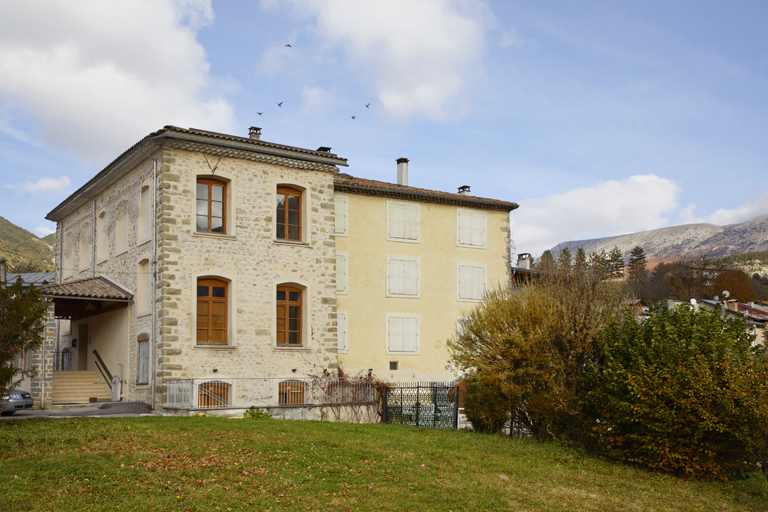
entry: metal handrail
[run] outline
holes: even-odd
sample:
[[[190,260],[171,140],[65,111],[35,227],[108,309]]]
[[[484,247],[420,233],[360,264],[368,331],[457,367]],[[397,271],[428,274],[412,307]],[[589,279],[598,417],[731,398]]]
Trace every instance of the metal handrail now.
[[[110,389],[112,389],[112,384],[113,376],[100,356],[95,348],[92,352],[96,358],[95,363],[96,361],[96,366],[99,371],[102,375]]]

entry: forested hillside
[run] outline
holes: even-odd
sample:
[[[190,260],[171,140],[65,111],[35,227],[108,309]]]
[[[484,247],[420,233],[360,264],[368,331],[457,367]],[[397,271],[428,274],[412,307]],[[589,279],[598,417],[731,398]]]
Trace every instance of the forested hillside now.
[[[55,234],[42,239],[5,219],[0,216],[0,257],[7,259],[9,272],[32,272],[53,271],[55,263]]]

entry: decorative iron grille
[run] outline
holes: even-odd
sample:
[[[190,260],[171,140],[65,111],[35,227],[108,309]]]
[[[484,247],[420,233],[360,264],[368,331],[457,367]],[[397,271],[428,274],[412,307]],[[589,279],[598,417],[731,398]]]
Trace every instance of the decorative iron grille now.
[[[387,423],[420,427],[445,429],[458,427],[458,410],[459,388],[452,383],[429,382],[431,383],[396,383],[383,394],[383,422]]]
[[[376,403],[376,392],[370,381],[358,381],[342,379],[256,378],[223,378],[214,380],[192,379],[170,379],[166,381],[167,391],[165,407],[183,409],[218,409],[260,407],[345,405],[370,405]]]

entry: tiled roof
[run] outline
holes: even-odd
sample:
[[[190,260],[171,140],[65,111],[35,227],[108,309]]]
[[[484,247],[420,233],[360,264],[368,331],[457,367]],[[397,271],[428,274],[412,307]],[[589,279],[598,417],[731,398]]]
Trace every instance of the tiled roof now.
[[[58,221],[67,214],[66,210],[70,204],[74,204],[78,201],[86,202],[88,199],[83,196],[93,187],[109,176],[112,171],[131,158],[144,158],[141,151],[142,147],[151,152],[154,143],[159,139],[165,138],[184,138],[179,136],[188,135],[209,138],[208,142],[213,139],[252,145],[254,152],[259,152],[258,148],[263,148],[264,153],[277,153],[282,157],[303,160],[317,161],[330,166],[347,166],[347,160],[327,151],[316,151],[254,139],[191,128],[187,129],[170,125],[166,125],[161,129],[149,134],[122,153],[97,174],[46,215],[46,219],[53,221]],[[196,142],[206,143],[205,139]],[[180,134],[176,137],[172,134]]]
[[[479,197],[419,188],[354,177],[345,173],[339,173],[334,176],[334,186],[336,191],[344,191],[369,195],[413,200],[418,201],[457,205],[485,209],[511,211],[519,207],[517,203]]]
[[[149,135],[148,138],[155,136],[167,131],[204,136],[224,140],[233,141],[252,144],[258,146],[290,151],[321,157],[336,159],[347,163],[347,159],[338,157],[337,155],[329,152],[312,150],[291,146],[274,143],[248,137],[243,137],[193,128],[186,129],[170,125],[166,125],[163,129]]]
[[[130,300],[134,297],[132,294],[103,277],[93,277],[57,284],[49,285],[42,288],[43,296],[102,299],[111,300]]]

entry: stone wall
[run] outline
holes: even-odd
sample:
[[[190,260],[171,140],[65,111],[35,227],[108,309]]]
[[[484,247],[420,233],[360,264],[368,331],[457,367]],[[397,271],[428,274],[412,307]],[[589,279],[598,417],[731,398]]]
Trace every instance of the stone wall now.
[[[158,283],[158,318],[161,334],[158,350],[158,403],[165,403],[163,381],[170,378],[290,377],[318,372],[318,368],[336,368],[334,215],[332,171],[298,169],[281,165],[228,157],[219,158],[184,149],[164,148],[159,176]],[[226,346],[199,346],[196,341],[196,293],[197,279],[212,276],[229,282],[229,338]],[[275,338],[275,286],[293,282],[305,291],[305,345],[300,349],[277,348]],[[226,234],[195,233],[195,188],[198,177],[212,177],[227,183],[228,211]],[[288,243],[274,240],[274,218],[277,185],[289,185],[303,189],[305,213],[302,229],[306,231],[302,243]],[[211,169],[215,161],[217,170],[212,176]]]

